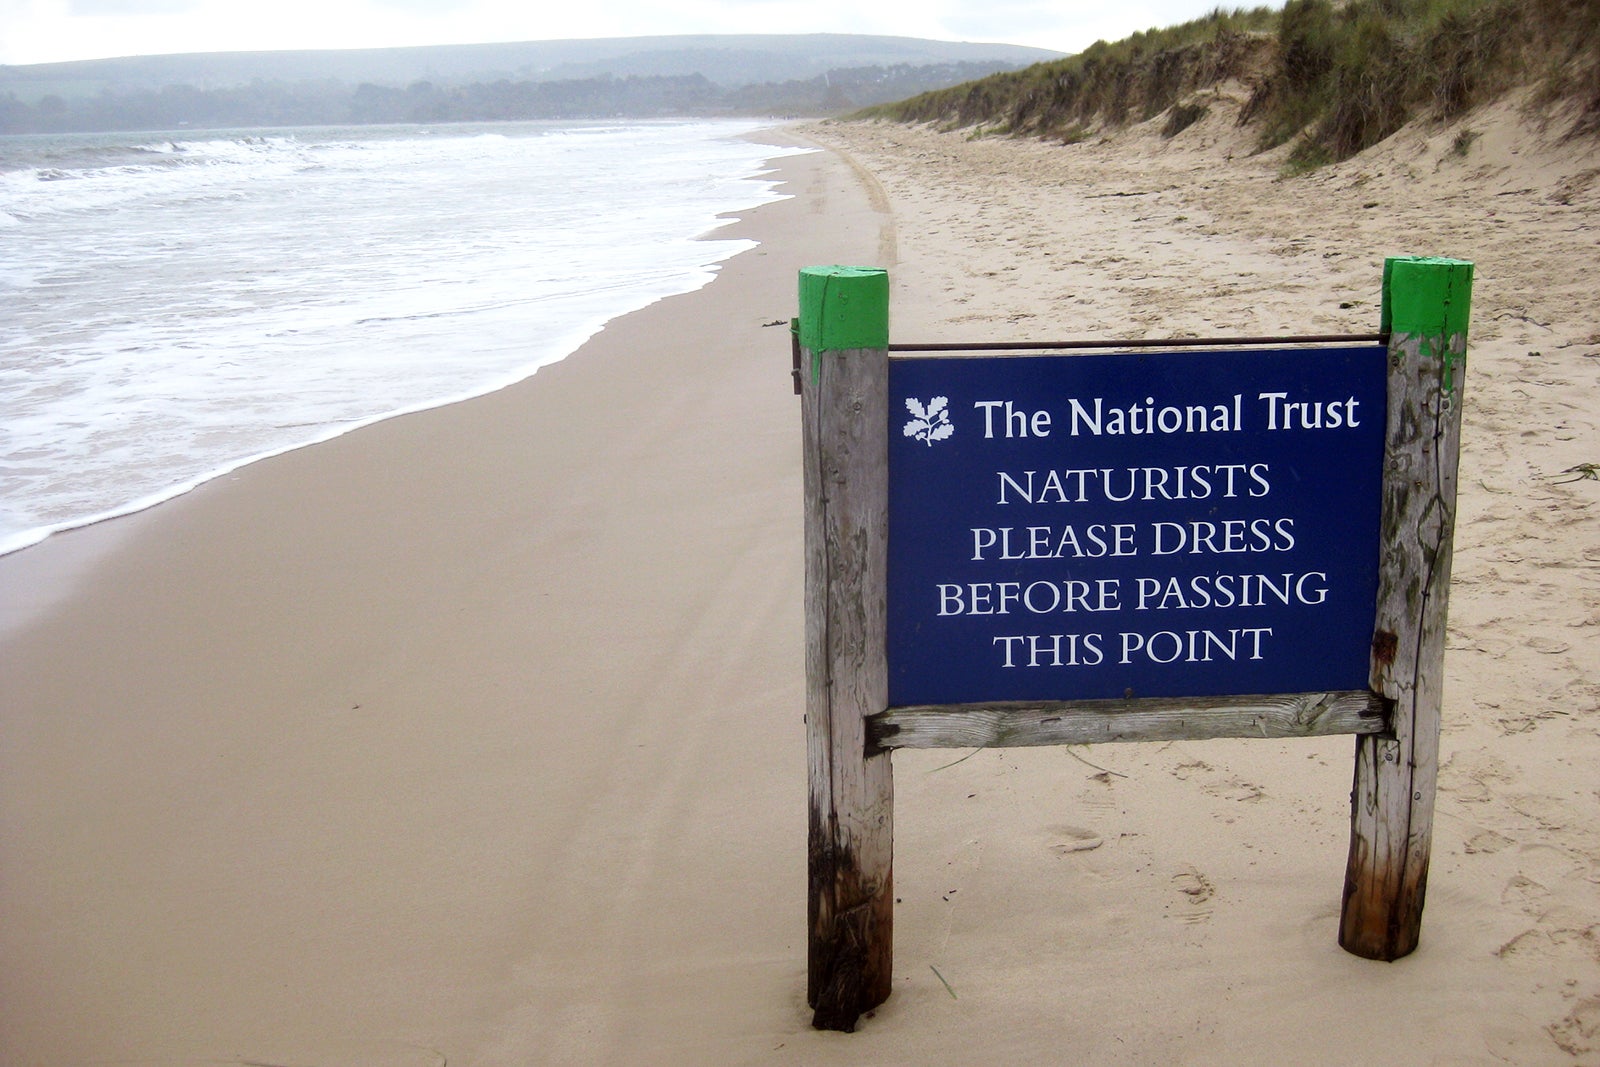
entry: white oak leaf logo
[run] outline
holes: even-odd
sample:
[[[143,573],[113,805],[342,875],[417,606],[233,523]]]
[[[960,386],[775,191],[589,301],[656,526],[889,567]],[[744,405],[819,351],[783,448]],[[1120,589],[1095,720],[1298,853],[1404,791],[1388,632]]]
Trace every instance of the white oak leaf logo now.
[[[915,417],[906,423],[903,429],[903,435],[921,440],[930,447],[934,441],[944,440],[953,434],[955,428],[949,417],[947,396],[935,396],[924,406],[920,400],[913,398],[905,399],[905,407]]]

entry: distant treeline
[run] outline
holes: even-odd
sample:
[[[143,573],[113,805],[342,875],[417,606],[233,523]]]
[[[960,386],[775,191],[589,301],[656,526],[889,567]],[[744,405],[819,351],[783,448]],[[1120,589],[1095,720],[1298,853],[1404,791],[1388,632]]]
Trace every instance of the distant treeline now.
[[[337,81],[283,83],[259,80],[239,87],[208,89],[176,84],[157,91],[110,92],[71,100],[51,94],[30,105],[10,93],[0,97],[0,133],[36,133],[319,125],[725,115],[810,116],[836,114],[985,76],[1008,67],[1000,63],[957,62],[929,65],[872,66],[835,70],[810,79],[724,87],[700,75],[598,77],[556,81],[510,81],[442,87],[423,80],[402,88],[367,83],[353,86]]]
[[[1078,141],[1095,131],[1166,116],[1163,133],[1173,137],[1205,115],[1225,82],[1241,86],[1249,93],[1238,122],[1255,130],[1262,151],[1294,141],[1290,164],[1303,168],[1349,157],[1393,134],[1415,117],[1454,118],[1517,87],[1532,89],[1531,102],[1564,124],[1569,137],[1600,132],[1600,0],[1289,0],[1282,9],[1217,9],[1202,19],[1110,43],[1099,42],[1077,55],[870,109],[866,115],[1000,133]]]

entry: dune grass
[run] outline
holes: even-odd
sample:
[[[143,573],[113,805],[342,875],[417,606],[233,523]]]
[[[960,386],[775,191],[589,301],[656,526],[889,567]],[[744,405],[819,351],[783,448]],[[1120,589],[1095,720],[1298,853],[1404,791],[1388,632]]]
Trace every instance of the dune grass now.
[[[1261,151],[1292,142],[1290,165],[1299,169],[1355,155],[1417,118],[1454,119],[1516,87],[1533,87],[1535,101],[1566,124],[1567,137],[1600,133],[1600,0],[1289,0],[1283,8],[1217,9],[1203,18],[1165,29],[1153,29],[1114,43],[1098,42],[1080,54],[871,109],[862,116],[1069,140],[1082,139],[1090,130],[1116,127],[1169,114],[1162,133],[1173,137],[1206,114],[1205,92],[1232,81],[1249,89],[1239,122],[1253,130]]]

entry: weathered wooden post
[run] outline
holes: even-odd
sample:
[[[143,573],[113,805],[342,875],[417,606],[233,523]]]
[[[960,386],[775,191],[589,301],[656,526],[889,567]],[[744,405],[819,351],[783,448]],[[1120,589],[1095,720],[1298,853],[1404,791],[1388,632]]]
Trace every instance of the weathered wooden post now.
[[[1359,736],[1352,803],[1352,828],[1339,940],[1344,949],[1366,958],[1391,961],[1412,952],[1418,944],[1430,850],[1439,740],[1447,596],[1451,572],[1457,473],[1473,263],[1435,258],[1395,258],[1385,262],[1381,322],[1389,337],[1388,406],[1378,599],[1372,653],[1370,687],[1391,705],[1389,731]]]
[[[892,778],[889,752],[868,747],[865,718],[886,708],[885,591],[887,528],[887,413],[888,277],[882,269],[832,266],[804,268],[799,279],[804,485],[805,492],[807,731],[809,786],[808,998],[817,1028],[852,1031],[859,1016],[887,999],[892,988]]]

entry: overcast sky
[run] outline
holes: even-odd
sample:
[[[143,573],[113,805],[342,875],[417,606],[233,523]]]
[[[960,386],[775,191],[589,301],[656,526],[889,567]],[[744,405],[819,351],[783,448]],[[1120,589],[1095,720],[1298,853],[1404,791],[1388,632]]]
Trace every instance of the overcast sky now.
[[[1202,15],[1218,5],[1211,0],[825,0],[397,0],[0,0],[0,64],[23,64],[128,55],[219,51],[348,48],[694,33],[861,33],[1032,45],[1067,52],[1078,52],[1098,39],[1116,40],[1139,30],[1179,23]]]

